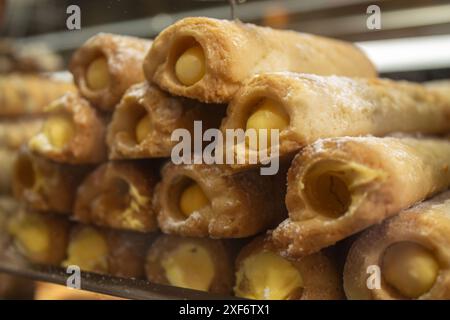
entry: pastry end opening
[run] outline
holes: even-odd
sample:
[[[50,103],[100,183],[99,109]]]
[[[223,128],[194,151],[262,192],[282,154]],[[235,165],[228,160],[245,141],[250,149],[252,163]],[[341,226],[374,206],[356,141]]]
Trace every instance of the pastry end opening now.
[[[202,80],[204,78],[206,71],[206,59],[203,47],[192,37],[184,37],[173,42],[169,61],[175,78],[179,83],[185,86],[191,86]]]
[[[266,251],[262,251],[245,258],[236,274],[236,284],[234,290],[237,296],[243,298],[263,300],[276,300],[299,299],[303,291],[303,280],[300,271],[289,261],[272,252]]]
[[[407,298],[413,299],[417,298],[426,293],[433,287],[439,272],[439,264],[434,254],[428,249],[417,243],[406,241],[394,243],[385,250],[382,260],[382,274],[387,284],[393,288],[402,295]]]
[[[278,130],[278,135],[290,125],[290,119],[289,115],[281,103],[273,99],[267,98],[262,98],[257,100],[253,100],[250,104],[249,108],[248,117],[246,120],[245,126],[247,141],[247,145],[255,149],[264,149],[270,147],[272,142],[271,139],[271,134],[272,130]],[[256,144],[249,141],[248,137],[250,137],[249,130],[254,131],[254,135],[256,138]],[[260,139],[265,136],[266,138],[266,143],[264,144]]]
[[[173,250],[166,253],[164,259],[160,262],[165,272],[165,275],[169,283],[174,286],[204,291],[208,291],[215,276],[215,267],[210,253],[207,249],[200,245],[192,243],[183,243]]]
[[[352,197],[345,171],[343,171],[340,162],[328,161],[323,161],[316,164],[306,172],[303,182],[304,188],[304,194],[309,205],[321,215],[330,218],[337,218],[345,214],[349,209],[352,201]]]
[[[85,77],[85,81],[88,88],[93,91],[100,91],[105,89],[109,87],[111,81],[110,77],[108,62],[106,56],[100,55],[94,59],[86,66]]]

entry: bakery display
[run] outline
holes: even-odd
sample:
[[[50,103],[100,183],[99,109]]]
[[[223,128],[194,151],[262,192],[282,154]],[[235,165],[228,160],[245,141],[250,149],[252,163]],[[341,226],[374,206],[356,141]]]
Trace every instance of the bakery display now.
[[[88,32],[91,37],[69,56],[64,55],[70,71],[59,74],[1,74],[0,79],[0,270],[64,284],[71,269],[85,289],[132,298],[215,298],[230,297],[258,300],[423,299],[450,299],[448,237],[450,202],[450,93],[448,80],[421,83],[379,78],[371,60],[355,44],[290,30],[277,30],[241,22],[200,17],[185,18],[168,25],[169,16],[158,16],[152,21],[165,28],[152,40],[116,34]],[[0,57],[0,70],[32,70],[13,56]],[[50,288],[38,293],[37,297],[65,298],[66,294]],[[11,279],[0,278],[0,296],[9,290]],[[379,290],[372,289],[373,275],[367,270],[379,270]],[[399,78],[384,72],[383,77]]]

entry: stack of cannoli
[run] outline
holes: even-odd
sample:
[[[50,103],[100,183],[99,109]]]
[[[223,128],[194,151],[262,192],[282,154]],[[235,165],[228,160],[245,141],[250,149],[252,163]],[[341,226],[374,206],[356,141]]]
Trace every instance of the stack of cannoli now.
[[[18,149],[24,143],[39,130],[44,118],[43,110],[51,101],[67,92],[75,90],[72,84],[36,75],[28,75],[10,74],[10,75],[0,75],[0,194],[11,194],[11,171],[13,160]]]
[[[14,194],[25,204],[7,225],[15,245],[32,263],[79,266],[81,270],[130,278],[145,277],[153,283],[251,299],[359,299],[450,298],[450,284],[447,274],[450,258],[446,251],[447,241],[448,194],[436,196],[450,187],[450,98],[445,92],[445,83],[424,85],[378,78],[372,63],[359,49],[345,42],[289,31],[280,31],[239,22],[202,18],[184,18],[162,31],[153,41],[102,33],[88,40],[73,56],[70,67],[78,89],[47,105],[45,123],[22,149],[14,164]],[[191,136],[186,149],[180,150],[177,138]],[[273,160],[279,163],[274,173],[264,171]],[[243,132],[244,138],[228,136],[229,132]],[[209,143],[216,139],[214,153]],[[215,161],[203,156],[209,151]],[[222,133],[222,144],[216,133]]]
[[[12,178],[14,195],[22,204],[9,219],[6,225],[12,248],[33,264],[51,265],[66,268],[78,267],[83,272],[91,272],[129,278],[140,278],[145,275],[144,261],[148,244],[152,237],[149,233],[157,229],[156,220],[153,213],[151,196],[158,177],[158,161],[136,160],[109,161],[106,139],[107,127],[112,118],[115,107],[129,88],[143,81],[142,62],[151,42],[143,39],[109,34],[99,34],[86,42],[73,56],[70,67],[76,87],[58,98],[47,102],[43,110],[44,120],[36,132],[23,144],[13,162]]]
[[[39,131],[45,117],[43,111],[47,104],[67,92],[74,91],[74,86],[70,83],[36,75],[2,74],[0,78],[0,239],[6,231],[9,217],[15,215],[18,209],[17,203],[12,196],[12,175],[15,159],[21,145],[27,142],[29,138]],[[32,281],[0,273],[0,299],[32,299],[35,285]]]

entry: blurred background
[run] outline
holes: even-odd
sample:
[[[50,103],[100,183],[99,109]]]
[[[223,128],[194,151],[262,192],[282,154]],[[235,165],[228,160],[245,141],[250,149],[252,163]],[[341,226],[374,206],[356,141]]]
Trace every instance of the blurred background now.
[[[450,77],[450,1],[414,0],[386,0],[382,1],[346,0],[236,0],[236,16],[243,21],[285,29],[290,29],[353,41],[366,50],[384,75],[395,78],[403,78],[417,81]],[[143,37],[153,37],[164,28],[178,19],[188,16],[206,16],[220,18],[230,18],[230,7],[227,0],[77,0],[0,0],[1,26],[0,37],[12,39],[14,44],[23,46],[32,44],[35,52],[45,54],[48,49],[58,54],[64,59],[60,65],[58,61],[50,61],[48,67],[63,68],[72,51],[92,35],[100,31],[118,33]],[[68,31],[66,26],[67,8],[71,5],[78,5],[81,11],[81,30]],[[367,8],[371,5],[377,5],[381,11],[381,29],[370,30],[367,26]]]

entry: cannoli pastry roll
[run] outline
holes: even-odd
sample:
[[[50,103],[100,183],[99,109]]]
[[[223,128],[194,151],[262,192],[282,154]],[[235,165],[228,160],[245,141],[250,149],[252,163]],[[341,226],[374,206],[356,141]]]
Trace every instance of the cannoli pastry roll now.
[[[13,168],[16,156],[16,151],[6,148],[0,147],[0,194],[10,194],[12,190],[11,186],[12,182],[12,168]]]
[[[104,121],[94,108],[90,106],[87,100],[74,93],[70,93],[51,103],[47,108],[47,118],[41,128],[40,132],[31,138],[28,144],[30,150],[39,155],[57,162],[73,164],[82,164],[97,163],[101,162],[107,158],[107,151],[105,139],[106,130]]]
[[[335,300],[343,298],[342,282],[335,261],[325,254],[321,252],[306,256],[296,260],[290,260],[280,255],[268,238],[260,235],[243,248],[236,259],[236,268],[234,292],[236,296],[249,299],[266,300]]]
[[[433,300],[442,299],[450,299],[450,194],[448,191],[430,200],[417,205],[364,232],[353,245],[348,255],[344,271],[344,288],[348,299],[429,299]]]
[[[122,229],[141,232],[149,232],[157,229],[156,215],[152,205],[152,200],[154,188],[157,182],[157,177],[153,170],[148,170],[148,164],[144,163],[128,162],[109,162],[100,166],[88,176],[78,188],[74,209],[74,218],[80,222],[117,229]]]
[[[43,113],[45,107],[52,101],[68,92],[75,92],[75,86],[71,83],[49,79],[44,77],[21,75],[11,75],[7,76],[0,76],[0,116],[17,116],[27,114],[39,114]]]
[[[16,198],[21,200],[35,210],[40,211],[50,211],[60,213],[68,213],[72,212],[76,189],[90,169],[90,167],[82,166],[73,166],[54,162],[32,153],[27,148],[22,148],[16,158],[14,162],[12,173],[12,180],[13,192]]]
[[[288,173],[286,203],[289,213],[289,218],[279,225],[273,232],[273,240],[284,254],[294,257],[305,255],[319,250],[379,222],[420,201],[446,189],[450,184],[450,141],[430,138],[392,137],[379,138],[371,137],[346,137],[321,140],[306,148],[294,159]]]
[[[234,144],[233,151],[236,157],[245,156],[244,152],[254,152],[276,147],[280,156],[297,150],[322,138],[367,135],[381,136],[393,132],[444,133],[450,129],[450,99],[426,89],[423,85],[405,82],[396,82],[385,79],[355,79],[333,76],[325,77],[313,75],[286,73],[269,73],[255,76],[238,92],[227,110],[228,115],[224,120],[221,127],[224,132],[228,129],[242,129],[248,132],[265,133],[268,138],[258,143]],[[279,144],[271,139],[274,129],[279,135]]]
[[[132,85],[144,80],[142,65],[144,57],[151,45],[151,41],[127,36],[123,36],[112,34],[100,33],[91,38],[74,53],[70,65],[70,70],[74,77],[75,82],[82,96],[88,100],[95,106],[105,111],[112,111],[126,90]]]
[[[275,226],[285,217],[286,213],[283,201],[285,181],[276,176],[261,176],[259,170],[253,170],[242,172],[236,172],[226,166],[201,164],[197,165],[175,165],[169,162],[162,170],[162,180],[156,189],[154,201],[158,216],[158,223],[162,232],[184,236],[222,238],[238,238],[250,236]]]
[[[15,247],[26,259],[32,263],[48,265],[59,265],[65,257],[69,234],[70,224],[66,219],[47,214],[44,215],[21,207],[15,214],[12,214],[8,222],[8,232]]]
[[[148,252],[146,262],[146,272],[147,278],[150,282],[203,291],[221,294],[231,294],[233,283],[233,271],[234,251],[233,244],[220,240],[216,240],[205,238],[188,238],[170,235],[161,235],[152,244]]]
[[[28,118],[17,120],[0,120],[0,146],[15,150],[20,148],[20,146],[28,142],[29,139],[37,133],[40,129],[44,120],[42,118],[38,118]]]
[[[140,278],[144,276],[145,253],[149,239],[141,235],[133,233],[120,232],[112,230],[108,230],[79,224],[72,228],[67,249],[66,259],[60,264],[64,267],[73,266],[78,266],[82,271],[103,274],[107,274],[119,277],[130,278]]]
[[[175,129],[185,129],[193,134],[194,128],[194,121],[201,121],[202,129],[219,128],[221,121],[225,114],[225,108],[202,104],[193,100],[173,98],[156,87],[142,82],[133,86],[128,90],[116,108],[111,122],[108,128],[107,140],[110,152],[110,159],[143,158],[170,157],[172,149],[177,142],[170,139]]]
[[[254,74],[281,71],[301,72],[328,75],[334,74],[348,76],[373,77],[377,74],[371,62],[360,50],[349,43],[317,36],[289,31],[275,30],[235,21],[222,20],[200,17],[183,19],[163,30],[155,40],[144,62],[144,70],[147,80],[154,83],[174,95],[187,97],[206,102],[224,103],[229,102],[234,94],[245,81]]]

